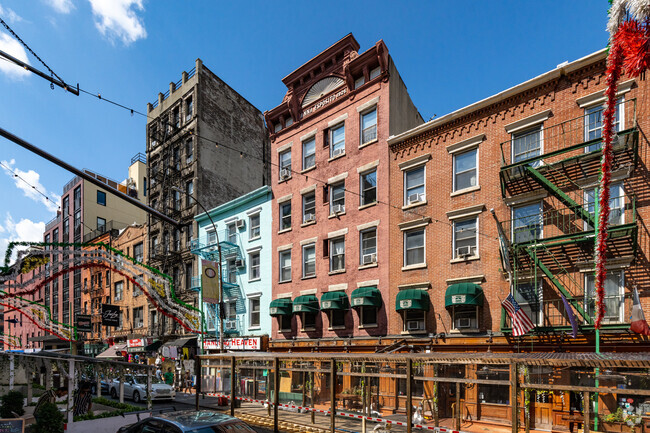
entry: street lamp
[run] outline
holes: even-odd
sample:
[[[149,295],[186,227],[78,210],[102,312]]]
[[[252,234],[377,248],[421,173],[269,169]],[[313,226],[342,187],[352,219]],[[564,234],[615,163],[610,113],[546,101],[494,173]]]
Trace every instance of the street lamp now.
[[[216,243],[217,243],[217,251],[219,259],[218,261],[219,265],[219,323],[220,353],[224,353],[223,322],[223,302],[222,300],[223,296],[222,273],[222,259],[221,246],[219,241],[217,227],[208,210],[195,198],[177,186],[172,186],[171,189],[187,196],[192,200],[195,201],[202,210],[208,217],[214,230]],[[203,349],[203,317],[201,316],[201,341],[200,352],[202,355]],[[202,292],[201,294],[200,310],[202,316],[203,316],[203,303]],[[198,229],[197,231],[197,238],[198,236]]]

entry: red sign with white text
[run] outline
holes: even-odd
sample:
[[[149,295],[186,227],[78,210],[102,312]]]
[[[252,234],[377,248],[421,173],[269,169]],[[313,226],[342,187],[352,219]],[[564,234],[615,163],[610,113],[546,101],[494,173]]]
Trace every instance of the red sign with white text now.
[[[249,338],[232,338],[224,340],[224,349],[229,350],[261,350],[261,339],[258,337],[253,337]],[[210,340],[203,340],[203,348],[207,350],[220,350],[220,343],[218,339],[212,339]]]

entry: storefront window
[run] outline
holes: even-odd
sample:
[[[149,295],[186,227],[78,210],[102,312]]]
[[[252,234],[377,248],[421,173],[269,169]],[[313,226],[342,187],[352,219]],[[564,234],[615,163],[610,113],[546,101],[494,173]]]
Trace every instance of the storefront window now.
[[[508,385],[488,385],[478,384],[478,400],[480,403],[497,404],[509,404],[509,400],[510,394]],[[506,368],[495,366],[483,365],[479,365],[477,371],[477,378],[480,379],[509,381],[509,370]]]

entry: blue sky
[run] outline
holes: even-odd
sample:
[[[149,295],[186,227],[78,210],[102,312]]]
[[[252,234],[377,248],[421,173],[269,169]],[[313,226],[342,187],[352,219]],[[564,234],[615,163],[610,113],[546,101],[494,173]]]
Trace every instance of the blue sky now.
[[[572,61],[606,46],[607,0],[424,1],[336,1],[322,2],[298,1],[128,0],[0,0],[0,15],[49,66],[66,81],[144,112],[147,102],[151,102],[200,57],[209,68],[261,110],[267,110],[279,104],[286,90],[281,78],[351,31],[365,50],[382,38],[386,43],[411,96],[425,120],[436,114],[443,115],[552,69],[565,60]],[[15,69],[0,59],[0,126],[81,168],[88,168],[121,182],[124,178],[131,156],[145,150],[145,119],[86,95],[76,97],[58,88],[51,90],[47,81]],[[39,240],[45,222],[55,216],[56,208],[0,166],[0,258],[9,239]],[[72,175],[0,138],[0,160],[54,200]],[[0,27],[0,50],[9,52],[40,69],[44,69],[33,56],[27,53]]]

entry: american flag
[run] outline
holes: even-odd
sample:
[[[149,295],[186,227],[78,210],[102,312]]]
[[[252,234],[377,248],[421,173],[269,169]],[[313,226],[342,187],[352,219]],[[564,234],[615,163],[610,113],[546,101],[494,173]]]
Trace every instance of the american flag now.
[[[520,336],[525,334],[533,328],[535,327],[530,319],[521,308],[514,298],[512,294],[509,294],[507,298],[502,303],[503,308],[507,311],[511,319],[513,332],[513,336]]]

